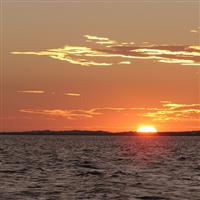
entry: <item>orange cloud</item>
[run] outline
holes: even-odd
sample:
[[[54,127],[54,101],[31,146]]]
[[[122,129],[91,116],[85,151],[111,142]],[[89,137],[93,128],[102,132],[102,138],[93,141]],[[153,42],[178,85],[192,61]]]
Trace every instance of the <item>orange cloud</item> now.
[[[51,58],[60,60],[68,62],[72,64],[76,64],[84,66],[110,66],[116,63],[121,64],[130,64],[131,60],[138,59],[145,59],[154,60],[158,62],[169,63],[171,64],[176,63],[181,65],[185,65],[196,66],[200,65],[200,46],[196,45],[173,45],[175,46],[167,45],[150,45],[150,44],[142,46],[137,46],[133,43],[121,42],[117,42],[108,38],[88,35],[83,36],[90,42],[93,42],[98,45],[99,44],[103,45],[103,47],[103,48],[80,46],[71,46],[67,45],[62,48],[52,49],[48,49],[44,51],[32,52],[12,52],[12,54],[38,55],[43,56],[47,56]],[[125,58],[130,60],[124,61],[116,62],[105,62],[105,58]],[[104,60],[102,62],[98,61],[99,62],[95,61],[96,58]],[[104,46],[104,45],[108,45],[110,46]]]
[[[110,39],[109,38],[94,36],[88,35],[84,35],[84,38],[85,36],[88,40],[92,40],[103,41],[109,41]]]
[[[32,55],[47,56],[51,58],[59,60],[66,61],[72,64],[76,64],[84,66],[106,66],[113,65],[110,63],[100,62],[96,62],[85,58],[95,55],[97,56],[101,54],[105,54],[105,53],[91,49],[92,48],[77,46],[65,46],[64,48],[52,49],[48,49],[44,51],[34,52],[12,52],[12,54],[17,54]]]
[[[34,94],[41,94],[45,93],[45,91],[39,90],[25,90],[23,91],[18,91],[16,92],[21,93]]]
[[[64,95],[69,96],[75,96],[76,97],[81,95],[78,93],[64,93]]]
[[[109,111],[112,112],[120,112],[131,111],[135,111],[154,110],[154,111],[158,109],[156,108],[130,108],[112,107],[103,107],[101,108],[93,108],[84,110],[82,109],[69,110],[57,109],[21,109],[20,112],[32,114],[46,115],[50,116],[67,118],[68,119],[72,120],[82,118],[92,118],[98,115],[102,115]]]
[[[102,115],[106,115],[109,112],[113,112],[122,113],[126,114],[128,112],[132,112],[136,116],[142,117],[146,117],[150,118],[155,121],[159,121],[163,122],[168,121],[175,121],[179,120],[190,121],[200,121],[200,104],[184,104],[172,103],[167,101],[163,101],[162,103],[161,101],[161,107],[131,107],[127,108],[119,107],[106,107],[98,108],[84,109],[86,110],[81,109],[73,110],[51,109],[21,109],[20,112],[28,113],[33,114],[45,115],[57,117],[63,117],[72,120],[82,118],[92,118],[96,116]]]
[[[192,31],[191,29],[191,33],[198,33],[198,30],[193,29]]]
[[[193,29],[189,32],[194,33],[199,33],[200,31],[200,27],[198,27]]]
[[[128,65],[132,63],[129,61],[122,61],[117,64],[123,64]]]
[[[94,36],[88,35],[84,35],[85,39],[86,38],[88,42],[95,42],[97,44],[102,44],[100,45],[109,44],[111,45],[112,44],[117,44],[117,42],[113,40],[110,40],[109,38]]]
[[[151,112],[146,112],[148,113],[143,114],[143,116],[152,118],[153,120],[158,121],[164,121],[175,120],[177,121],[182,120],[186,121],[190,120],[195,121],[200,121],[200,104],[182,104],[172,103],[168,101],[163,101],[162,104],[162,108],[159,109],[159,110]]]
[[[96,115],[100,114],[96,112],[92,109],[90,110],[69,110],[53,109],[34,109],[36,110],[30,109],[21,109],[20,112],[28,113],[33,114],[46,115],[48,116],[61,117],[69,119],[75,119],[84,117],[85,118],[91,118],[95,115]]]

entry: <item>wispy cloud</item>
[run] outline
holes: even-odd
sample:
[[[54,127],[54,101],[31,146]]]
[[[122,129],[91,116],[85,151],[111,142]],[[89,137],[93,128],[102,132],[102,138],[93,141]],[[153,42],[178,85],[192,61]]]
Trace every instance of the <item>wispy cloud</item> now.
[[[39,90],[24,90],[22,91],[17,91],[17,93],[21,93],[34,94],[41,94],[45,93],[45,91]]]
[[[21,109],[20,112],[28,113],[33,114],[46,115],[48,116],[61,117],[69,119],[75,119],[84,117],[85,118],[91,118],[95,115],[99,115],[101,113],[95,112],[95,110],[94,109],[86,110],[70,110],[54,109]]]
[[[111,39],[108,38],[95,36],[89,35],[84,35],[84,37],[85,37],[89,40],[102,41],[108,41]]]
[[[92,118],[96,116],[103,115],[105,115],[111,112],[112,113],[120,113],[122,114],[131,113],[137,117],[146,117],[152,119],[150,120],[165,122],[170,120],[171,121],[176,121],[180,120],[189,121],[200,121],[200,104],[184,104],[174,103],[167,101],[163,101],[160,106],[156,107],[131,107],[127,108],[123,107],[102,107],[98,108],[70,110],[56,109],[21,109],[20,112],[28,113],[33,114],[45,115],[57,117],[61,117],[66,118],[72,120],[82,118]]]
[[[117,64],[123,64],[121,65],[125,64],[123,65],[128,65],[132,63],[129,61],[122,61]]]
[[[199,33],[200,31],[200,27],[198,27],[193,29],[189,32],[194,33]]]
[[[110,44],[109,45],[113,44],[117,44],[117,42],[108,38],[95,36],[88,35],[84,35],[84,36],[87,40],[87,42],[95,42],[97,44],[101,44],[102,45],[106,44],[106,45]]]
[[[46,115],[50,116],[63,117],[68,119],[72,119],[85,118],[92,118],[98,115],[102,115],[107,113],[108,112],[121,112],[139,110],[158,110],[155,108],[131,108],[113,107],[98,107],[100,108],[83,109],[64,110],[62,109],[21,109],[20,112],[28,113],[33,114]]]
[[[189,32],[194,33],[198,33],[198,30],[194,29],[193,29]]]
[[[64,93],[64,95],[69,96],[73,96],[77,97],[81,95],[78,93]]]
[[[167,101],[163,101],[162,104],[162,108],[156,111],[146,112],[148,113],[143,114],[143,116],[152,118],[153,120],[158,121],[167,121],[171,120],[182,121],[200,121],[200,104],[182,104],[174,103]]]
[[[88,35],[83,36],[90,42],[94,43],[96,45],[101,44],[101,48],[97,46],[98,47],[76,46],[71,46],[67,45],[63,48],[49,49],[43,51],[31,52],[12,52],[12,54],[38,55],[43,56],[47,56],[51,58],[68,62],[72,64],[76,64],[84,66],[110,66],[116,64],[130,64],[131,60],[140,59],[151,60],[164,63],[168,63],[172,64],[176,63],[182,65],[200,66],[200,46],[196,45],[160,45],[153,45],[146,43],[142,45],[137,46],[132,42],[118,42],[107,38]],[[120,59],[124,59],[125,57],[126,61],[117,61]],[[112,61],[105,61],[110,59],[108,58],[112,58]],[[99,61],[100,58],[103,61]]]
[[[66,61],[72,64],[76,64],[84,66],[109,66],[113,64],[111,63],[99,62],[93,61],[90,59],[85,59],[88,57],[95,56],[99,56],[107,53],[104,53],[99,51],[93,50],[94,49],[88,47],[74,46],[66,46],[62,48],[52,49],[48,49],[44,51],[32,52],[12,52],[12,54],[17,54],[32,55],[47,56],[51,58],[59,60]]]

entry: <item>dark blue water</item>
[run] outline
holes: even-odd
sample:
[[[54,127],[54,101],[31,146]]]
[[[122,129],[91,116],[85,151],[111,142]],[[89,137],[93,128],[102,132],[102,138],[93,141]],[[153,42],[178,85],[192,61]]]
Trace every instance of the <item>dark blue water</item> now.
[[[128,199],[159,200],[163,199],[182,200],[200,200],[200,137],[145,137],[87,136],[0,136],[0,199],[5,200],[9,199],[13,200],[47,200],[104,199],[117,199],[124,200]]]

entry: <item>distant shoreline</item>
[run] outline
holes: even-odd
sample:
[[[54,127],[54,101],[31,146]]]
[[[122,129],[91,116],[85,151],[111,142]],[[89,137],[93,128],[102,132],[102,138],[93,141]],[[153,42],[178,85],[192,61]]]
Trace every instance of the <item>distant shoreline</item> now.
[[[39,135],[58,136],[60,135],[65,136],[138,136],[139,134],[135,132],[116,132],[98,131],[90,131],[84,130],[86,131],[80,130],[62,131],[57,131],[43,130],[40,130],[36,131],[32,131],[14,132],[0,132],[0,136],[11,135],[34,135],[41,136]],[[183,132],[159,132],[153,136],[200,136],[200,131],[187,131]]]

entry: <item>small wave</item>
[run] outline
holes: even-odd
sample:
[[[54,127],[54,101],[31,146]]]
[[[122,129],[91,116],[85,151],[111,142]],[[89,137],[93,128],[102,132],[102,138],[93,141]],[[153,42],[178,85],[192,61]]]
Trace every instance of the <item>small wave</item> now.
[[[165,198],[164,197],[152,196],[141,196],[143,197],[138,197],[139,199],[146,200],[169,200]]]
[[[86,176],[91,175],[100,176],[104,175],[103,171],[91,170],[93,171],[82,172],[77,174],[77,176]]]

